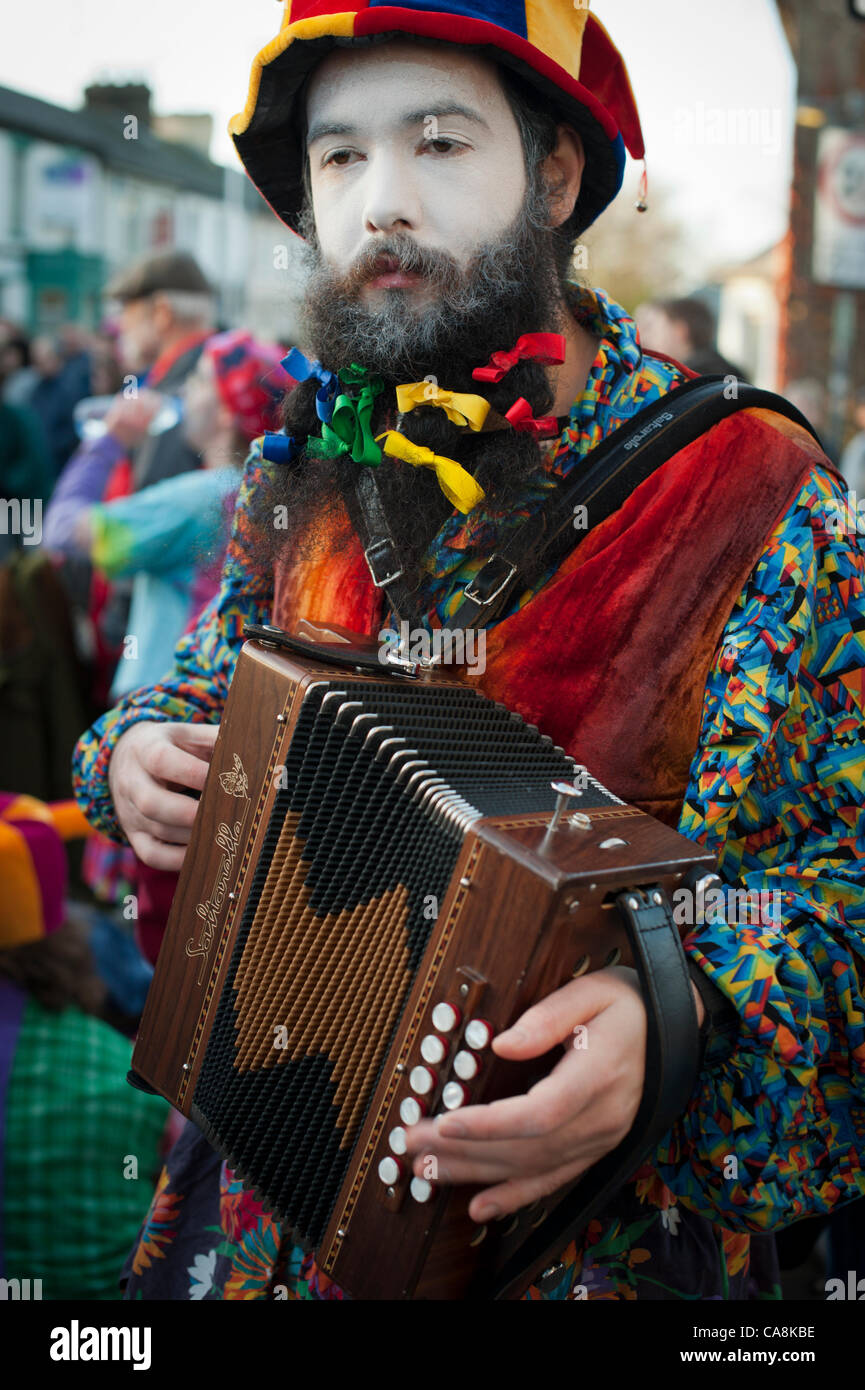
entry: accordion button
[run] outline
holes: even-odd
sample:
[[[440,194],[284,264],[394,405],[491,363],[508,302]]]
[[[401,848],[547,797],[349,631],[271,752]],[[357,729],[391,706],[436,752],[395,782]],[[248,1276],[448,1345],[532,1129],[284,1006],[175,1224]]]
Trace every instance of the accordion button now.
[[[425,1179],[418,1177],[414,1177],[411,1182],[410,1187],[410,1192],[415,1201],[422,1203],[429,1201],[433,1194],[432,1184]]]
[[[467,1024],[465,1031],[464,1038],[467,1045],[474,1050],[482,1050],[490,1045],[493,1034],[492,1026],[484,1020],[474,1019]]]
[[[402,1165],[394,1158],[387,1156],[381,1160],[378,1166],[378,1176],[383,1183],[389,1186],[395,1184],[399,1179],[403,1171]]]
[[[427,1095],[437,1086],[437,1079],[434,1073],[426,1066],[417,1066],[410,1072],[409,1083],[412,1090],[419,1095]]]
[[[417,1124],[427,1114],[427,1107],[423,1102],[412,1097],[407,1097],[401,1102],[399,1114],[404,1124],[410,1126]]]
[[[442,1102],[446,1110],[455,1110],[465,1104],[469,1097],[468,1089],[460,1083],[452,1081],[446,1084],[442,1093]]]
[[[432,1017],[433,1027],[440,1033],[447,1033],[453,1031],[459,1023],[461,1018],[460,1011],[454,1006],[445,1002],[440,1002],[433,1008]]]
[[[443,1062],[449,1047],[443,1039],[434,1034],[429,1034],[422,1039],[420,1050],[423,1060],[434,1065]]]
[[[406,1150],[406,1138],[405,1131],[400,1125],[391,1131],[389,1137],[389,1145],[393,1153],[399,1155],[405,1154]]]
[[[478,1058],[470,1052],[463,1050],[456,1054],[453,1064],[453,1069],[457,1077],[465,1081],[473,1079],[478,1073],[480,1069],[480,1063]]]

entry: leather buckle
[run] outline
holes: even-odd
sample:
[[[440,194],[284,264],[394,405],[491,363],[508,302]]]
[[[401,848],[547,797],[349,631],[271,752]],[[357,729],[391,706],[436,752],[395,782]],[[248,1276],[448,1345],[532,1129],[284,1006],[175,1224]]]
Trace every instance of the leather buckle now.
[[[403,575],[403,570],[401,566],[395,569],[390,569],[394,561],[393,545],[389,538],[382,538],[371,543],[363,552],[375,587],[383,588]]]
[[[517,571],[519,567],[495,552],[477,574],[464,589],[464,596],[484,607],[488,606],[505,588]],[[505,566],[507,571],[492,592],[484,596],[476,587],[486,572],[491,570],[494,574],[497,561],[499,566]]]

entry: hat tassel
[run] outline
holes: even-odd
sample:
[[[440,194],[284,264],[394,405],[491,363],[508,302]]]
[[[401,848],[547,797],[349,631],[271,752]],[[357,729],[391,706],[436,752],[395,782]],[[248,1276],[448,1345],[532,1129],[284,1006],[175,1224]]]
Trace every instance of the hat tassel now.
[[[636,210],[641,213],[645,213],[649,210],[648,195],[648,181],[647,166],[645,158],[643,160],[643,171],[641,175],[638,193],[638,197],[635,206]]]

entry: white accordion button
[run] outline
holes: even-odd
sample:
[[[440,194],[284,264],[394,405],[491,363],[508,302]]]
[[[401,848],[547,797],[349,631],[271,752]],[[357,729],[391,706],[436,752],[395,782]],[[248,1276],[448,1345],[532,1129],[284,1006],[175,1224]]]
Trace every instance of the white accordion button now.
[[[400,1125],[391,1131],[389,1137],[389,1145],[393,1153],[399,1155],[405,1154],[406,1150],[406,1138],[405,1131]]]
[[[410,1192],[415,1201],[422,1203],[429,1201],[433,1193],[433,1189],[431,1183],[425,1179],[418,1177],[414,1177],[411,1182],[410,1187]]]
[[[378,1176],[383,1183],[390,1186],[396,1183],[399,1179],[403,1170],[401,1164],[394,1158],[387,1156],[381,1160],[378,1166]]]
[[[440,1033],[447,1033],[453,1031],[459,1023],[461,1018],[460,1011],[454,1006],[445,1002],[440,1002],[434,1008],[431,1016],[433,1027]]]
[[[468,1098],[468,1091],[461,1083],[452,1081],[446,1084],[442,1093],[442,1102],[446,1110],[455,1110],[462,1106]]]
[[[474,1050],[482,1050],[489,1046],[493,1036],[493,1030],[490,1024],[484,1020],[474,1019],[467,1024],[464,1035],[464,1039],[467,1045]]]
[[[404,1125],[411,1126],[420,1122],[427,1112],[425,1104],[413,1097],[406,1097],[401,1103],[399,1113]]]
[[[420,1050],[423,1060],[434,1065],[443,1062],[449,1047],[443,1039],[434,1034],[429,1034],[422,1039]]]
[[[478,1058],[470,1052],[461,1049],[456,1055],[453,1062],[453,1069],[456,1076],[465,1081],[473,1079],[478,1073],[480,1069],[480,1063]]]
[[[435,1087],[438,1081],[435,1075],[427,1066],[417,1066],[410,1072],[409,1083],[412,1090],[418,1095],[428,1095]]]

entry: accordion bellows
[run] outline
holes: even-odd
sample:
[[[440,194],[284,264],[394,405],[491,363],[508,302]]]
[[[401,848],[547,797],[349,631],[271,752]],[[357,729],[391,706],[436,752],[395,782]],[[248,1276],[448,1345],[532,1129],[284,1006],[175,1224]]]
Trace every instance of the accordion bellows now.
[[[400,1156],[401,1109],[408,1098],[433,1111],[447,1084],[462,1086],[467,1101],[526,1087],[524,1071],[466,1043],[465,1029],[474,1017],[498,1031],[531,1002],[570,978],[591,947],[585,969],[627,956],[627,941],[609,908],[610,892],[658,873],[656,845],[647,857],[652,875],[633,870],[638,829],[700,857],[695,847],[585,778],[578,808],[594,829],[566,831],[559,844],[570,853],[613,838],[591,877],[591,911],[573,909],[575,876],[542,844],[556,799],[551,782],[574,778],[574,761],[546,737],[466,683],[437,679],[424,683],[338,671],[248,642],[240,656],[133,1059],[134,1073],[185,1111],[281,1221],[292,1239],[317,1250],[324,1267],[355,1296],[416,1296],[443,1214],[458,1198],[416,1181]],[[370,1265],[382,1262],[389,1224],[400,1253],[385,1279],[370,1285]],[[450,1222],[467,1248],[478,1233],[465,1216],[467,1190]],[[432,1009],[448,1002],[457,1021],[448,1033],[430,1023]],[[369,1221],[382,1223],[375,1249],[351,1239]],[[478,1078],[456,1083],[453,1066],[459,1053],[464,1071]]]

